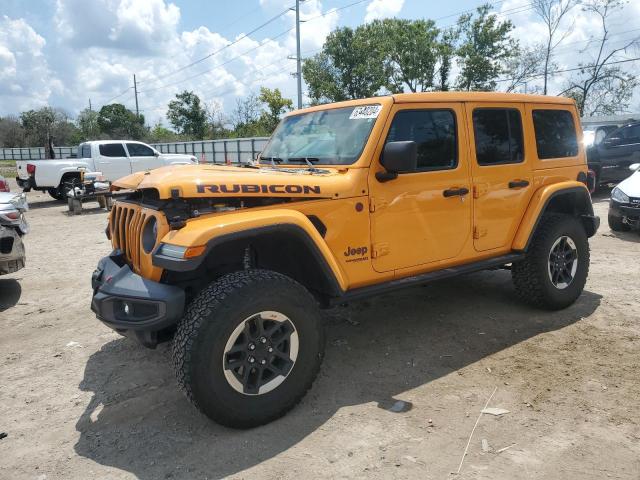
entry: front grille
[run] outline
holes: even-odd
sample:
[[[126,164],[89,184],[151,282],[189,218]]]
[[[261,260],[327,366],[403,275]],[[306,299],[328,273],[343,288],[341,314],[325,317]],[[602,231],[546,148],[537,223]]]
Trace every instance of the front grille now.
[[[145,208],[139,205],[120,201],[113,204],[110,216],[109,224],[112,246],[122,252],[126,261],[131,267],[133,271],[149,278],[158,278],[162,270],[152,265],[150,253],[146,253],[142,247],[141,237],[144,226],[150,219],[155,218],[158,226],[155,246],[164,235],[168,232],[169,228],[164,216],[153,210]]]

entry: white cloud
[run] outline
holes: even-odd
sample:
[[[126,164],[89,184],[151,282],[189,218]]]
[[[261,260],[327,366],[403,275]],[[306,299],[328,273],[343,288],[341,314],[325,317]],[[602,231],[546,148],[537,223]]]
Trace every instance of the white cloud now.
[[[54,21],[60,38],[77,48],[100,47],[125,50],[130,53],[147,54],[153,52],[160,52],[173,37],[180,18],[180,9],[172,3],[166,4],[164,0],[57,0]]]
[[[46,57],[42,54],[46,43],[44,38],[36,33],[32,27],[23,19],[12,19],[3,15],[0,19],[0,104],[4,113],[16,113],[21,110],[39,107],[45,105],[50,94],[56,89],[60,88],[60,83],[51,72]]]
[[[365,18],[365,22],[369,22],[373,20],[382,18],[393,17],[400,12],[404,4],[404,0],[373,0],[367,6]]]

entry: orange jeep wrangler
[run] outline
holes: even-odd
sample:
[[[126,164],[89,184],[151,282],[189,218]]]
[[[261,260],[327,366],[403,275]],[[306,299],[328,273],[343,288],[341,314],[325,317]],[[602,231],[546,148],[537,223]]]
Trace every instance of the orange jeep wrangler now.
[[[178,381],[190,400],[211,419],[232,427],[252,427],[271,421],[291,409],[309,389],[322,361],[324,336],[319,309],[413,285],[484,269],[510,266],[517,295],[530,304],[547,309],[562,309],[572,304],[583,291],[589,268],[589,239],[599,227],[587,186],[587,168],[575,102],[565,98],[510,94],[453,92],[404,94],[324,105],[292,112],[284,118],[256,162],[242,167],[215,165],[170,166],[133,174],[115,182],[115,188],[134,190],[129,196],[114,203],[107,230],[114,252],[101,260],[92,277],[92,309],[102,322],[121,333],[132,335],[149,348],[173,336],[173,358]]]

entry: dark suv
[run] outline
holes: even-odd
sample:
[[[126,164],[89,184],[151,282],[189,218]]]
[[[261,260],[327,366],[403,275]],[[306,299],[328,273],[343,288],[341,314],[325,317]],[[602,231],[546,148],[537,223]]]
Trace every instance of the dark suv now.
[[[640,123],[631,123],[611,131],[600,143],[595,143],[587,149],[587,158],[589,169],[595,173],[595,186],[611,183],[617,183],[629,176],[629,166],[635,163],[640,163]]]

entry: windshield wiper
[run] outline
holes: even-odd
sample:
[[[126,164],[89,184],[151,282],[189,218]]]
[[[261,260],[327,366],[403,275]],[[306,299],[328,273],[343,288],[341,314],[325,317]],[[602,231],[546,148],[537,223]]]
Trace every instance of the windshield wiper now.
[[[280,163],[283,161],[282,158],[276,157],[260,157],[260,160],[265,160],[270,161],[273,166],[275,166],[276,163]]]
[[[289,162],[293,162],[302,163],[303,161],[313,170],[315,169],[312,163],[313,162],[319,162],[320,160],[319,158],[315,157],[291,157],[287,159]]]

